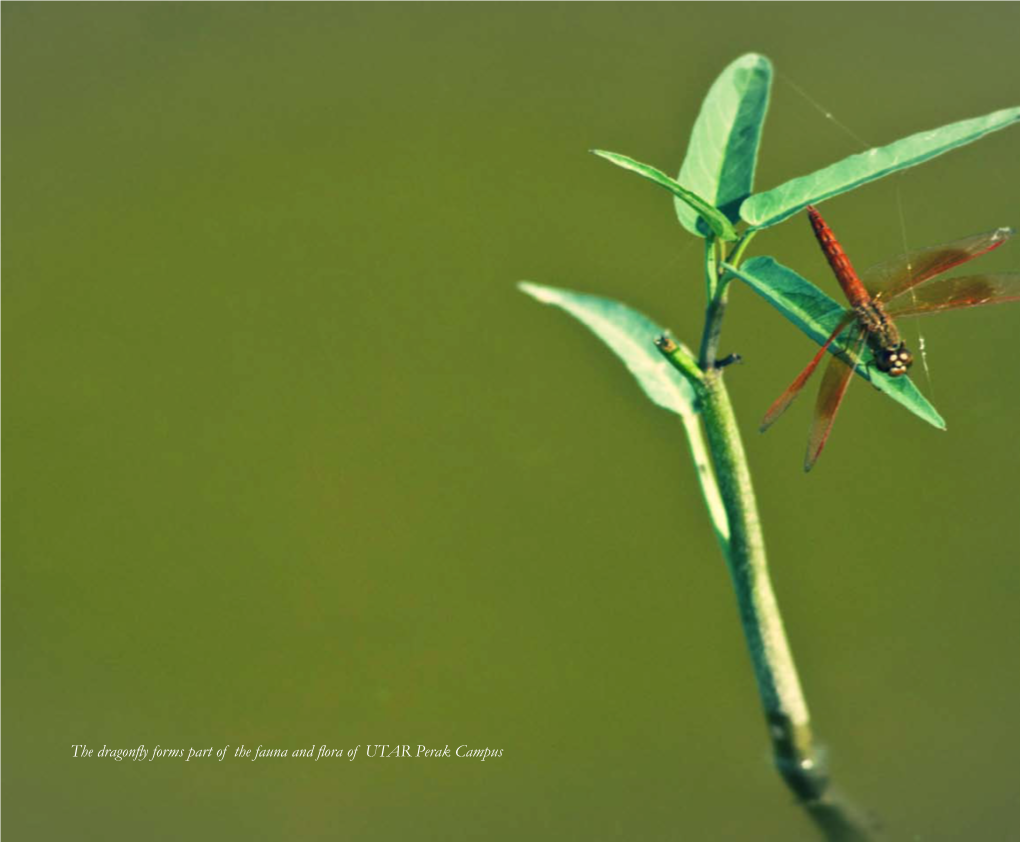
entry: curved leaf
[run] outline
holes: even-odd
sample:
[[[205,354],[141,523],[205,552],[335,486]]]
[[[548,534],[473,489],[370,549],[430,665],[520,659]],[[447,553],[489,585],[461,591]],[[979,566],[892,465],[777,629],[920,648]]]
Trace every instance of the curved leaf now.
[[[740,217],[754,227],[760,229],[776,224],[797,213],[810,204],[814,204],[900,170],[911,167],[976,140],[991,132],[1004,128],[1020,120],[1020,107],[1001,110],[985,116],[957,122],[937,129],[919,133],[884,146],[853,155],[814,173],[791,180],[771,190],[751,196],[740,206]]]
[[[677,199],[687,204],[700,215],[711,230],[722,240],[732,241],[738,237],[728,218],[702,197],[685,188],[676,181],[656,168],[620,154],[601,150],[592,150],[593,153],[621,167],[637,173],[672,192]]]
[[[680,184],[710,202],[732,222],[739,221],[739,206],[751,192],[762,128],[768,105],[773,66],[766,57],[752,53],[742,56],[730,64],[714,82],[705,99],[693,128],[686,155],[677,180]],[[704,225],[699,226],[698,214],[685,202],[675,199],[676,212],[680,222],[687,230],[699,236],[705,236]]]
[[[520,289],[540,302],[557,306],[578,319],[594,333],[623,361],[645,393],[654,403],[679,415],[686,433],[697,476],[716,536],[727,558],[731,552],[729,523],[697,413],[695,392],[689,382],[661,355],[653,341],[665,331],[640,313],[614,300],[523,282],[518,285]]]
[[[642,314],[614,300],[521,281],[518,285],[522,291],[541,302],[559,307],[580,321],[605,343],[626,366],[650,400],[659,406],[683,416],[692,416],[696,413],[694,388],[664,359],[655,346],[654,340],[666,332]]]
[[[847,309],[792,270],[780,264],[770,257],[756,257],[747,261],[738,269],[728,266],[728,270],[747,284],[776,308],[815,342],[822,346]],[[924,420],[940,429],[945,429],[945,422],[935,409],[906,376],[893,378],[873,368],[866,367],[863,360],[856,368],[856,373]],[[844,350],[841,337],[830,346],[829,353],[837,353]]]

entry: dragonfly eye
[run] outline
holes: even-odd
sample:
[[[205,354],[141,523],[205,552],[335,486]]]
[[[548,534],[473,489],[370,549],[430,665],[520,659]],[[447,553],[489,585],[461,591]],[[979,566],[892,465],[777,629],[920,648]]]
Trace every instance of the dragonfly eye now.
[[[875,354],[875,363],[877,368],[891,376],[896,377],[904,375],[913,363],[912,353],[901,343],[896,349],[883,349]]]

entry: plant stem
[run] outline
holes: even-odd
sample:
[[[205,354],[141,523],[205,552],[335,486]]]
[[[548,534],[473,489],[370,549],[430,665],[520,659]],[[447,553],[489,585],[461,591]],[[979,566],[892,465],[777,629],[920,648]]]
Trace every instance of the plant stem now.
[[[706,242],[705,267],[709,299],[699,356],[700,378],[690,375],[691,361],[683,357],[683,349],[663,337],[656,343],[662,353],[686,376],[696,390],[709,445],[717,488],[728,526],[729,542],[720,541],[737,597],[739,612],[772,742],[774,762],[779,773],[827,839],[833,842],[860,842],[869,839],[868,822],[828,788],[828,777],[813,740],[808,709],[768,572],[763,535],[746,455],[717,354],[728,295],[727,264],[737,267],[755,231],[746,231],[726,258],[723,243]]]
[[[706,273],[709,302],[699,356],[699,363],[702,369],[707,372],[715,369],[722,326],[728,298],[729,280],[726,275],[725,264],[738,266],[744,252],[757,232],[753,229],[745,232],[736,243],[727,258],[724,252],[724,244],[710,239],[706,245]]]
[[[701,398],[702,416],[730,531],[729,549],[725,554],[737,598],[739,611],[773,747],[774,762],[781,776],[829,841],[868,840],[867,823],[839,798],[827,791],[828,779],[814,743],[807,706],[768,572],[764,541],[748,464],[733,409],[720,370],[707,370]]]
[[[730,544],[730,531],[727,513],[720,494],[711,459],[697,416],[692,414],[681,416],[698,478],[714,532],[724,556],[728,556]]]
[[[719,340],[721,334],[723,318],[728,300],[728,281],[721,279],[717,283],[715,295],[711,298],[706,315],[706,322],[699,353],[699,364],[703,371],[709,372],[715,369]]]
[[[731,403],[721,375],[717,372],[708,379],[702,401],[702,413],[722,498],[730,526],[729,565],[740,613],[773,743],[776,765],[791,788],[802,798],[813,799],[820,797],[825,787],[825,775],[819,768],[810,730],[809,715],[768,573],[764,542],[748,465]]]

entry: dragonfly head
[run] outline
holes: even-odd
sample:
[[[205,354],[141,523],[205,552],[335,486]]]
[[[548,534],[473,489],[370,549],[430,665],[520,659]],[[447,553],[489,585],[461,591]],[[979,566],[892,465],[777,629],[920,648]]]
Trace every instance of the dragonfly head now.
[[[877,368],[893,377],[903,376],[914,362],[912,354],[901,341],[895,348],[883,348],[876,351],[875,356],[875,364]]]

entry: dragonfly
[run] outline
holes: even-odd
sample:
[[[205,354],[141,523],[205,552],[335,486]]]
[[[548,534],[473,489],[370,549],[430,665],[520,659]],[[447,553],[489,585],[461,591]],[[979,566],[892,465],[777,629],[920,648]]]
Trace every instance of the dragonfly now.
[[[990,274],[938,279],[941,274],[1003,245],[1016,231],[1010,228],[1000,228],[953,242],[908,253],[877,265],[858,275],[830,227],[814,207],[806,207],[814,234],[850,305],[813,359],[767,411],[760,428],[763,433],[783,414],[804,387],[829,350],[832,354],[817,396],[804,466],[809,472],[823,451],[853,373],[868,349],[872,355],[865,365],[893,378],[904,376],[915,361],[906,345],[895,320],[962,308],[1020,300],[1020,274]]]

